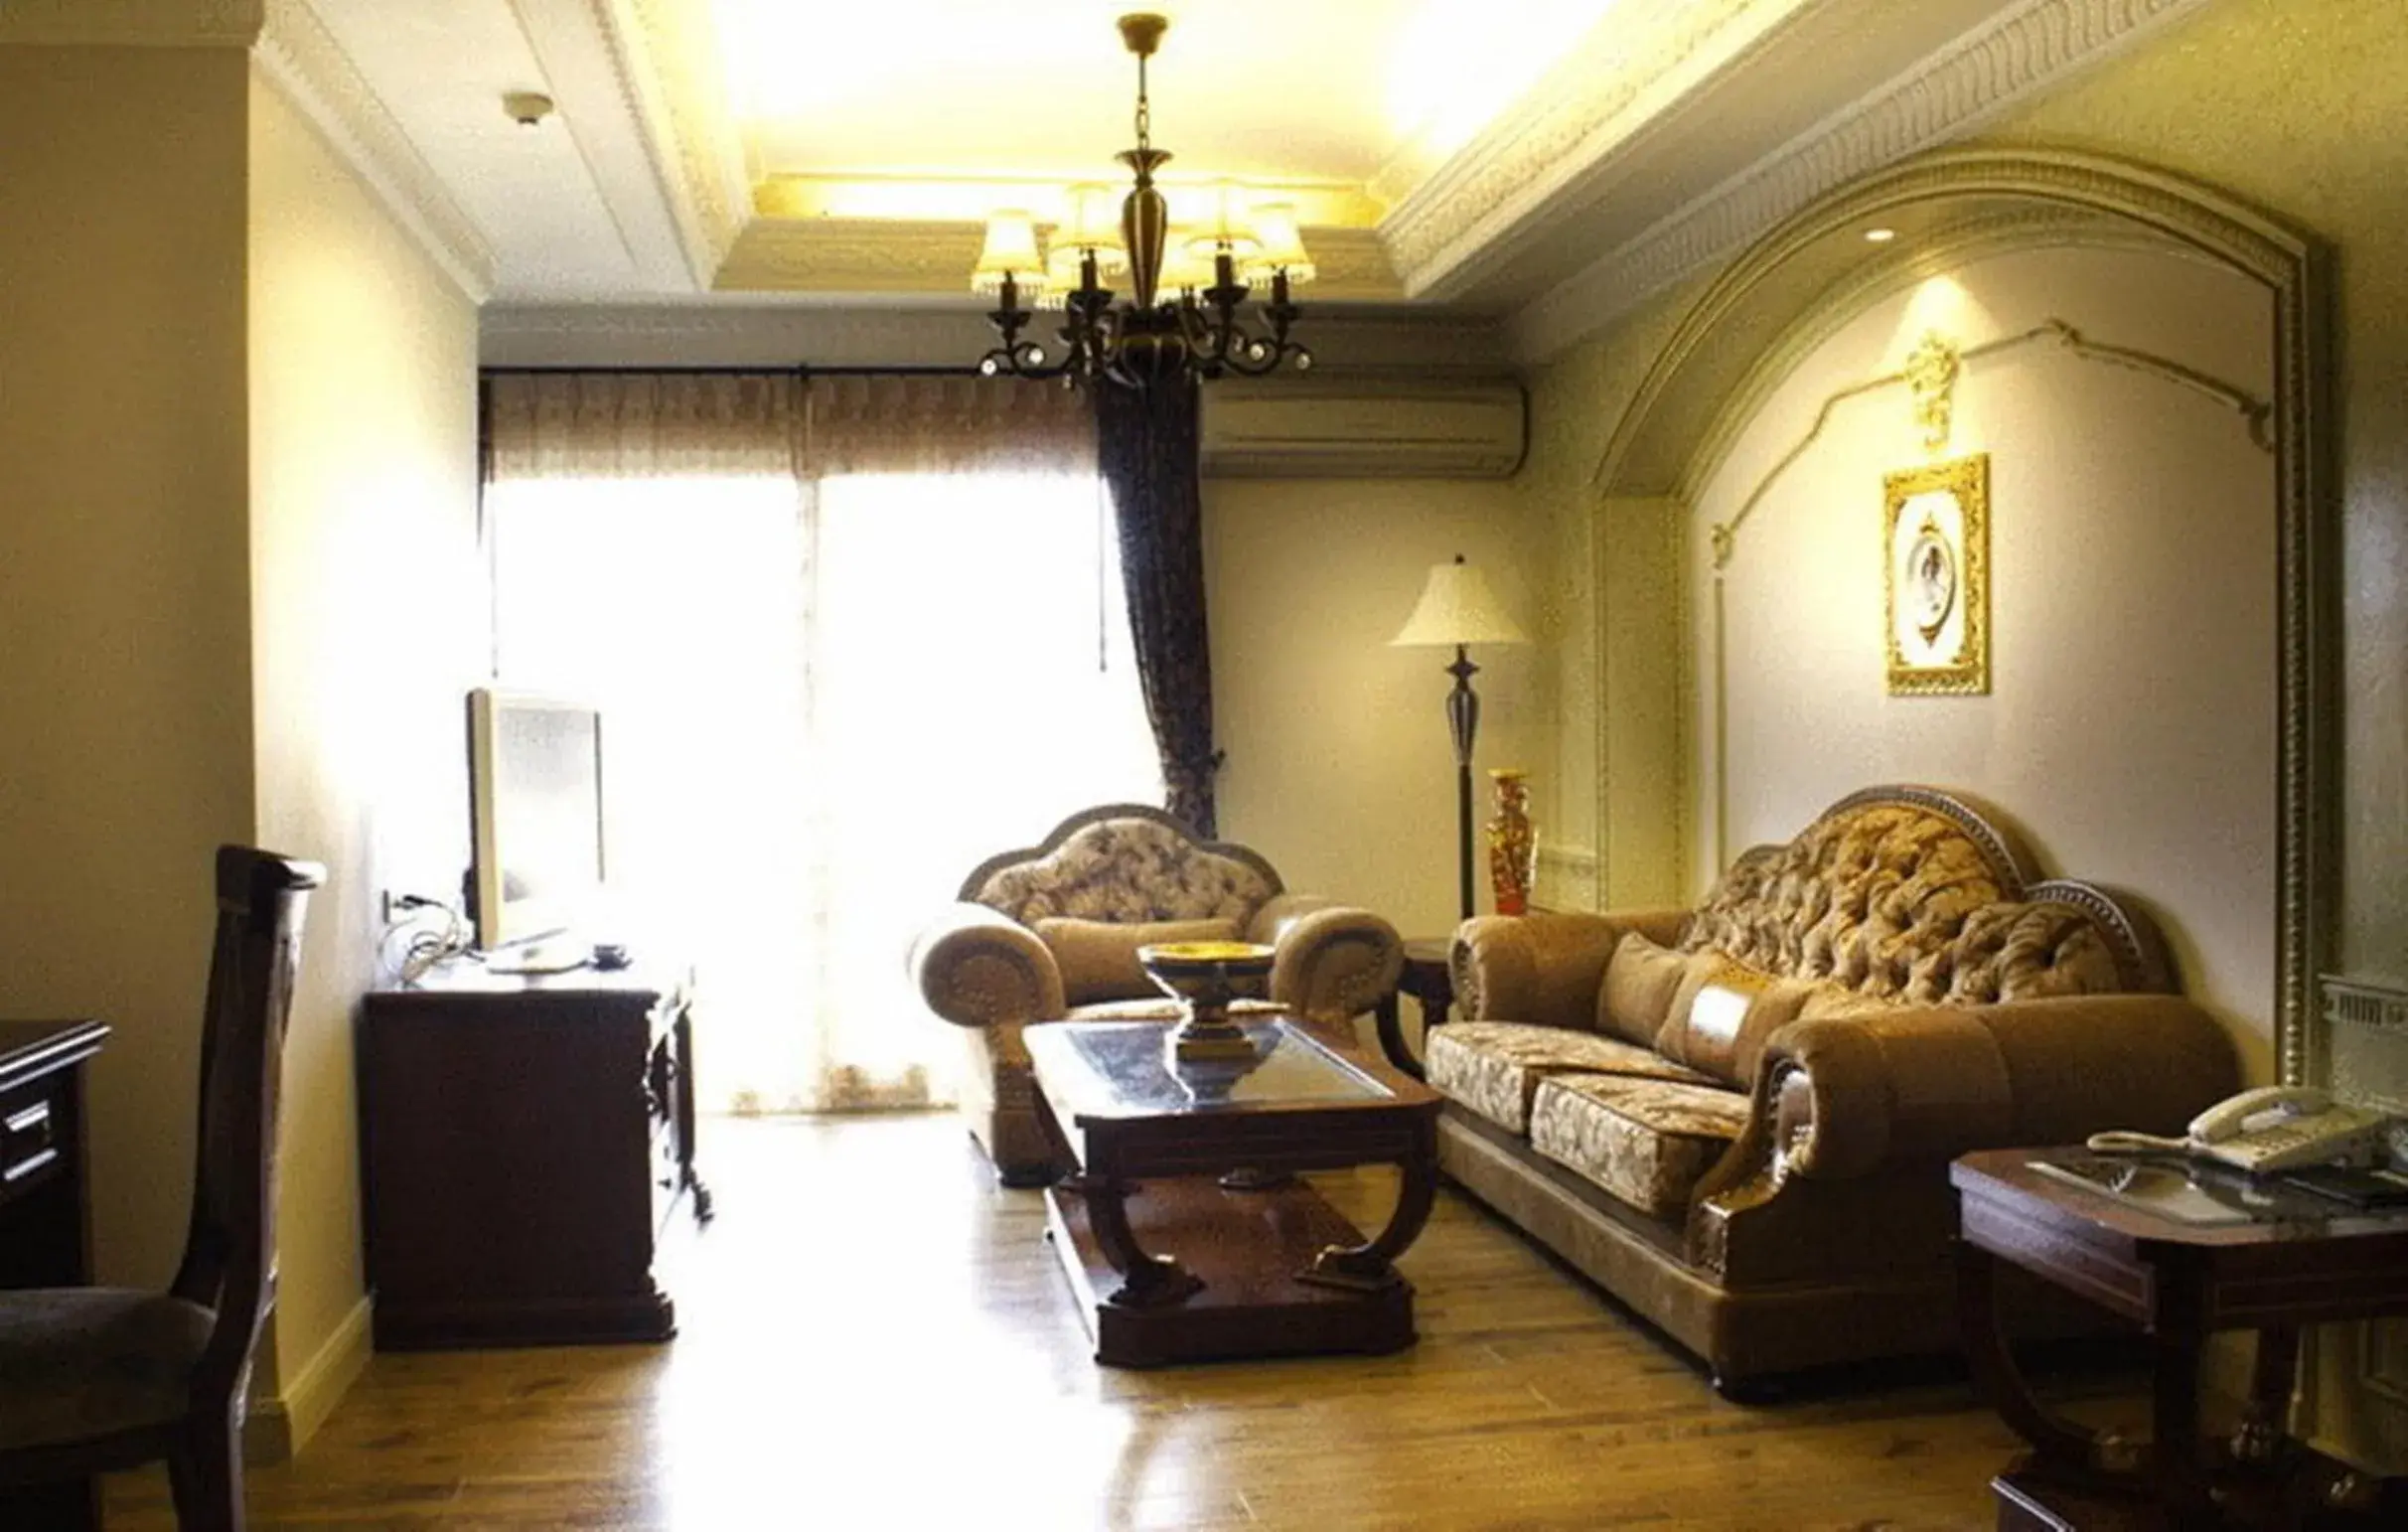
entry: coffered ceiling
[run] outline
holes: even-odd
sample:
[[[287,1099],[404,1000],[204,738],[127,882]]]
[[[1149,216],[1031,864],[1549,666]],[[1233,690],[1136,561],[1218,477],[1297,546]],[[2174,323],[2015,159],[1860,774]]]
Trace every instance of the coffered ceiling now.
[[[254,28],[258,59],[475,293],[514,308],[776,299],[810,305],[973,305],[966,279],[987,212],[1018,206],[1049,222],[1073,182],[1126,183],[1112,156],[1130,142],[1135,70],[1113,25],[1121,0],[18,0],[0,15],[0,42],[223,42]],[[1296,203],[1320,275],[1304,302],[1508,318],[1525,355],[1543,354],[1743,241],[1838,182],[1975,128],[1988,115],[2213,0],[1160,0],[1172,23],[1150,71],[1154,143],[1170,150],[1173,209],[1223,178]],[[548,94],[557,110],[524,127],[503,106],[515,90]]]

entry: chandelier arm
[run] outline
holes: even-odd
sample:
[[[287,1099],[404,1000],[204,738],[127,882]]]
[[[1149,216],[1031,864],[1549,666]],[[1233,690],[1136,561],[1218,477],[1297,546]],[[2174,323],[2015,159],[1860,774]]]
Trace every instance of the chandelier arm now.
[[[1290,300],[1287,270],[1275,268],[1259,327],[1240,311],[1260,287],[1239,277],[1234,250],[1225,246],[1215,251],[1211,285],[1168,295],[1157,293],[1168,227],[1167,210],[1152,175],[1171,156],[1150,146],[1149,60],[1168,24],[1162,15],[1141,11],[1119,18],[1125,46],[1136,58],[1135,148],[1117,157],[1133,171],[1134,188],[1124,201],[1121,224],[1132,290],[1123,299],[1101,285],[1095,248],[1083,251],[1078,286],[1064,297],[1065,316],[1056,333],[1063,350],[1061,362],[1049,366],[1043,346],[1020,338],[1034,316],[1022,304],[1014,275],[1004,272],[998,309],[988,315],[1001,341],[980,360],[982,374],[1066,380],[1075,385],[1101,380],[1135,390],[1180,376],[1209,379],[1230,371],[1257,378],[1290,362],[1300,370],[1311,366],[1311,353],[1288,337],[1299,310]]]

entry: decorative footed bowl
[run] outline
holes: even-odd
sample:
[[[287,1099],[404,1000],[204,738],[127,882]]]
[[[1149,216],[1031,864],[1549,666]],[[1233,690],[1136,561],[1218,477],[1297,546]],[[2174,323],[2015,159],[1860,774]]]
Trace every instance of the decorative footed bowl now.
[[[1174,1063],[1254,1061],[1256,1050],[1241,1026],[1230,1019],[1229,1006],[1232,999],[1260,997],[1274,963],[1273,947],[1230,940],[1146,945],[1136,950],[1138,964],[1160,989],[1180,1002],[1182,1018],[1166,1045]]]

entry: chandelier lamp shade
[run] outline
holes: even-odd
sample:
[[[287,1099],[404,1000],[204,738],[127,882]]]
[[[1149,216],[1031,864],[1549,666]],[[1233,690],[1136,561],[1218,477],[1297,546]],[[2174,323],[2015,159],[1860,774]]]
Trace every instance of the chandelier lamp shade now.
[[[1191,227],[1173,227],[1168,199],[1153,177],[1172,156],[1150,145],[1147,65],[1169,24],[1160,14],[1132,13],[1118,18],[1124,44],[1137,60],[1136,144],[1117,157],[1133,175],[1133,186],[1115,204],[1113,187],[1092,183],[1071,188],[1047,249],[1040,248],[1037,223],[1026,209],[992,213],[971,287],[997,304],[988,316],[1000,339],[978,364],[981,375],[1063,379],[1076,385],[1103,381],[1138,389],[1168,378],[1266,375],[1284,365],[1302,372],[1313,365],[1310,351],[1289,338],[1299,312],[1290,290],[1315,275],[1291,205],[1275,201],[1256,205],[1234,184],[1213,187],[1202,217]],[[1026,335],[1040,307],[1062,310],[1058,355]],[[1239,311],[1259,286],[1268,286],[1258,321],[1250,322]],[[1125,295],[1104,283],[1126,281]]]
[[[1472,843],[1471,768],[1480,705],[1469,680],[1480,668],[1468,659],[1468,646],[1475,644],[1520,645],[1530,640],[1503,606],[1480,571],[1457,554],[1451,563],[1432,565],[1418,603],[1391,646],[1453,646],[1456,658],[1444,669],[1456,679],[1445,704],[1456,764],[1458,820],[1458,877],[1461,918],[1467,920],[1475,914]]]

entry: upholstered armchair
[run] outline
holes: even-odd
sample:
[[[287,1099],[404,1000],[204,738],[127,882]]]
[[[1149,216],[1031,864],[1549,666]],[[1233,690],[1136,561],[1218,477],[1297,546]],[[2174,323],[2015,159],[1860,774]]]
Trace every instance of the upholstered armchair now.
[[[1059,1019],[1169,1017],[1176,1012],[1138,967],[1135,949],[1151,943],[1223,939],[1268,943],[1276,953],[1265,1004],[1324,1022],[1343,1023],[1369,1009],[1396,985],[1402,962],[1401,940],[1388,920],[1315,895],[1287,893],[1271,862],[1242,845],[1200,841],[1178,820],[1150,806],[1112,805],[1081,812],[1062,823],[1038,845],[992,856],[967,876],[956,903],[922,933],[909,959],[916,982],[935,1013],[962,1028],[969,1059],[961,1083],[961,1110],[1006,1185],[1042,1184],[1054,1174],[1054,1154],[1039,1122],[1022,1030]]]

